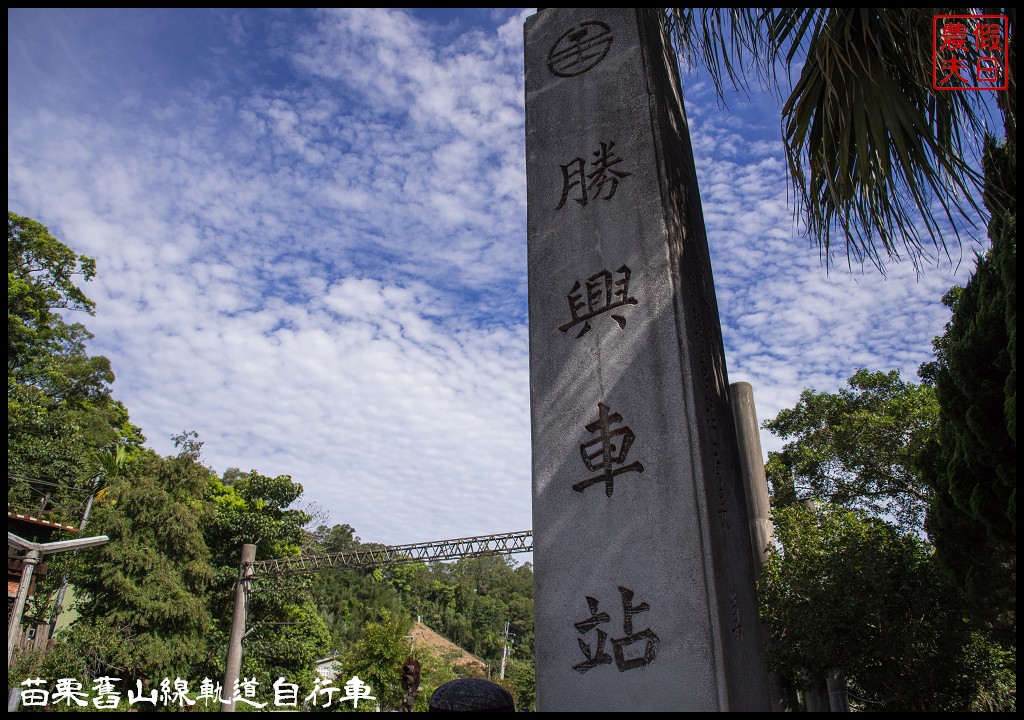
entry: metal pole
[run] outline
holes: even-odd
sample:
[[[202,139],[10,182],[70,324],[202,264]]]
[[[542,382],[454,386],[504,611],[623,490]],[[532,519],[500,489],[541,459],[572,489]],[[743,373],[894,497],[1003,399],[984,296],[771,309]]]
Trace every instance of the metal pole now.
[[[242,646],[245,629],[249,579],[252,574],[252,564],[255,558],[256,545],[243,543],[236,592],[233,617],[229,640],[227,659],[222,691],[229,699],[221,703],[221,712],[235,712],[234,689],[239,677],[243,649]]]
[[[508,653],[509,621],[506,621],[504,631],[504,639],[499,678],[501,679],[505,679],[506,660]]]
[[[42,552],[37,549],[30,549],[22,559],[23,563],[22,572],[15,604],[8,626],[8,667],[10,668],[14,652],[20,633],[21,622],[28,596],[34,568],[42,557]]]
[[[59,617],[63,610],[63,602],[69,583],[69,574],[66,573],[63,577],[56,599],[52,617],[49,624],[48,635],[48,639],[52,640],[54,636],[56,627]],[[79,532],[84,532],[85,527],[92,507],[96,492],[90,494],[80,523]],[[98,483],[98,478],[94,480]]]
[[[8,546],[25,551],[26,555],[22,558],[24,563],[15,606],[9,619],[9,648],[8,667],[10,667],[17,638],[20,634],[20,625],[28,595],[31,579],[35,566],[44,555],[98,546],[110,542],[106,535],[45,543],[35,543],[8,531]]]

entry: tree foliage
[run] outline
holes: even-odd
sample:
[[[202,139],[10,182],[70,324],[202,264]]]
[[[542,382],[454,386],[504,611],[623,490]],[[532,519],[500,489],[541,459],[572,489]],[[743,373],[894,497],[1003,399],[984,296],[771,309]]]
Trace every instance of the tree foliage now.
[[[410,563],[369,570],[347,569],[315,576],[314,584],[317,604],[331,632],[333,649],[347,655],[364,640],[369,627],[404,616],[418,617],[433,630],[485,661],[493,671],[499,668],[504,641],[504,622],[509,621],[511,656],[507,665],[507,685],[517,699],[517,706],[529,708],[534,701],[533,658],[533,579],[531,566],[527,564],[516,566],[504,556],[484,556],[430,564]],[[314,543],[309,552],[341,552],[354,550],[363,545],[350,525],[320,526],[313,535]],[[450,672],[465,673],[466,667],[452,664],[442,653],[426,661],[423,648],[416,647],[416,656],[423,664],[425,678],[428,666],[437,686],[450,677]],[[417,702],[429,700],[425,688]]]
[[[976,612],[1001,631],[1006,640],[1015,642],[1016,560],[1016,317],[1015,144],[999,145],[990,140],[986,166],[986,202],[993,216],[989,227],[990,249],[977,259],[976,270],[964,288],[955,287],[943,299],[954,313],[944,335],[935,340],[936,361],[922,367],[922,374],[934,382],[940,407],[937,440],[929,456],[929,480],[935,492],[928,519],[928,529],[941,558],[973,601]]]
[[[852,697],[866,709],[1006,709],[1015,705],[1015,649],[997,645],[989,631],[972,620],[963,592],[948,577],[923,535],[922,521],[932,495],[929,468],[937,459],[939,406],[932,386],[904,383],[897,373],[858,371],[838,393],[802,392],[799,403],[763,425],[787,440],[781,453],[771,453],[766,469],[772,488],[777,541],[761,587],[762,615],[777,637],[770,653],[780,673],[799,686],[808,678],[823,678],[832,667],[844,669]],[[823,502],[818,512],[807,508],[805,503]],[[970,544],[977,540],[963,537],[956,542]]]
[[[1015,709],[1015,677],[1013,659],[972,629],[966,618],[960,594],[941,569],[928,545],[916,535],[899,532],[894,526],[860,512],[825,504],[816,509],[800,505],[775,510],[776,533],[782,547],[772,550],[759,587],[762,618],[774,629],[776,642],[770,652],[770,662],[789,681],[800,686],[806,676],[823,677],[831,667],[843,668],[853,700],[864,709],[894,711]]]
[[[314,576],[312,590],[317,606],[330,634],[332,651],[337,652],[347,649],[363,637],[367,623],[378,621],[384,612],[395,618],[407,613],[402,604],[399,592],[392,584],[383,582],[380,571],[347,568]],[[305,552],[313,555],[352,551],[363,545],[351,525],[339,524],[332,527],[321,525],[311,534]]]
[[[88,526],[92,532],[107,534],[112,540],[77,563],[73,574],[80,616],[49,663],[54,676],[88,678],[111,675],[131,685],[137,680],[150,685],[164,678],[219,678],[223,675],[241,547],[246,541],[257,544],[259,558],[296,555],[308,515],[289,506],[301,496],[301,488],[286,476],[271,478],[252,471],[232,487],[225,486],[201,461],[201,444],[194,432],[177,436],[178,455],[163,459],[147,449],[124,454],[118,472],[109,473]],[[315,681],[315,660],[328,654],[329,634],[313,600],[309,578],[259,580],[249,598],[242,675],[256,679],[265,690],[280,676],[309,693]],[[99,465],[119,464],[109,458],[99,457]]]
[[[284,475],[271,478],[252,470],[229,486],[216,478],[210,479],[209,492],[213,505],[212,512],[207,522],[207,531],[210,544],[218,549],[227,563],[232,562],[237,568],[242,544],[249,543],[257,545],[257,556],[262,558],[296,556],[305,537],[304,527],[311,518],[306,512],[290,506],[302,495],[303,487]]]
[[[78,285],[94,278],[96,265],[91,258],[78,255],[37,221],[9,212],[8,235],[8,502],[11,509],[47,514],[55,520],[77,524],[92,486],[89,458],[95,453],[118,446],[139,446],[144,440],[138,428],[131,424],[126,408],[110,395],[114,377],[108,358],[88,354],[87,343],[93,337],[82,324],[68,322],[67,315],[76,312],[92,315],[95,304]]]
[[[146,450],[132,458],[123,475],[109,480],[102,498],[97,501],[89,526],[91,531],[108,535],[111,542],[94,550],[77,567],[73,577],[80,598],[79,619],[69,641],[82,649],[80,656],[87,665],[80,677],[96,677],[109,673],[130,684],[186,674],[205,658],[205,636],[210,619],[204,602],[214,576],[201,526],[201,500],[209,471],[186,453],[166,459]]]
[[[774,419],[764,422],[764,427],[787,441],[780,453],[770,453],[766,471],[774,493],[774,505],[781,506],[809,497],[890,517],[906,530],[921,529],[929,498],[929,487],[920,469],[919,458],[932,439],[938,408],[932,387],[903,382],[898,371],[876,372],[860,369],[847,381],[848,387],[831,394],[804,389],[795,408],[782,410]]]
[[[351,550],[363,545],[350,525],[304,530],[313,517],[296,506],[303,488],[286,475],[274,477],[230,467],[220,478],[202,462],[202,443],[193,431],[174,437],[178,454],[164,458],[143,447],[144,439],[110,391],[114,376],[108,359],[88,354],[89,330],[65,319],[68,312],[92,313],[94,305],[75,283],[94,277],[95,263],[77,255],[35,221],[9,215],[9,507],[39,508],[41,486],[51,506],[62,492],[81,509],[88,495],[96,496],[87,531],[110,536],[110,543],[88,553],[68,554],[52,562],[55,580],[70,571],[80,616],[44,660],[44,674],[87,681],[104,675],[119,678],[125,687],[153,688],[163,678],[218,678],[222,677],[242,544],[255,543],[258,559]],[[384,708],[396,707],[401,697],[398,668],[410,651],[405,636],[411,614],[421,615],[432,627],[498,667],[505,621],[510,622],[513,655],[509,663],[509,681],[518,697],[532,699],[532,573],[529,565],[516,567],[502,557],[483,557],[429,566],[414,564],[368,570],[346,570],[328,575],[257,580],[249,597],[242,674],[267,689],[279,676],[298,684],[304,696],[313,688],[315,661],[334,649],[344,653],[345,665],[380,691]],[[424,707],[431,691],[461,671],[445,653],[418,648],[423,680],[418,705]],[[37,588],[40,604],[48,593],[45,581]]]
[[[92,315],[96,304],[76,285],[76,277],[88,282],[95,276],[95,261],[90,257],[80,256],[50,234],[48,228],[34,220],[9,212],[8,233],[8,313],[9,375],[30,372],[33,363],[56,350],[70,328],[59,311],[76,310]]]
[[[88,354],[87,343],[93,337],[82,324],[68,322],[68,313],[92,314],[96,305],[78,285],[95,277],[95,261],[72,251],[36,221],[9,213],[8,508],[38,512],[45,507],[61,509],[57,520],[78,523],[89,495],[96,495],[89,531],[108,535],[111,542],[86,554],[61,556],[51,563],[55,571],[37,587],[36,613],[45,613],[49,588],[68,571],[77,589],[79,619],[47,662],[64,677],[93,678],[111,674],[129,685],[169,678],[219,677],[223,668],[241,545],[254,542],[261,558],[298,555],[311,516],[293,506],[303,489],[286,476],[272,477],[230,469],[222,483],[201,461],[202,442],[190,431],[175,438],[179,454],[165,459],[142,447],[144,439],[110,391],[114,377],[109,359]],[[290,584],[267,580],[250,601],[250,635],[242,671],[267,683],[284,676],[308,690],[313,684],[314,660],[327,652],[330,637],[313,601],[309,579]]]
[[[357,676],[371,687],[379,705],[383,711],[398,710],[404,695],[400,683],[402,665],[410,650],[410,644],[405,638],[411,625],[411,619],[405,615],[394,615],[383,609],[378,620],[366,624],[362,638],[356,642],[342,658],[342,676],[346,678]]]
[[[217,648],[225,647],[229,631],[242,545],[248,543],[257,545],[256,557],[262,559],[297,556],[305,534],[304,527],[311,517],[307,513],[291,506],[301,497],[303,489],[288,476],[268,477],[253,470],[246,474],[231,468],[224,475],[234,483],[229,486],[214,475],[208,476],[206,490],[207,510],[204,520],[205,539],[214,559],[216,580],[208,601],[216,636],[224,640]],[[311,578],[267,578],[257,582],[247,607],[247,626],[251,632],[245,643],[242,672],[247,677],[255,677],[266,688],[281,676],[309,691],[314,683],[314,661],[325,656],[330,646],[329,632],[315,605]],[[211,660],[216,674],[223,671],[223,655],[214,655]]]
[[[72,520],[72,509],[84,508],[87,492],[87,484],[78,482],[87,467],[87,453],[82,432],[69,414],[56,407],[36,388],[18,383],[9,378],[8,387],[8,507],[10,511],[39,515],[43,507],[56,505],[69,511],[61,514],[58,519]]]
[[[500,663],[505,620],[509,622],[515,644],[514,651],[530,658],[533,653],[533,583],[532,568],[528,565],[514,566],[506,556],[485,556],[474,558],[466,558],[453,563],[438,563],[432,566],[400,566],[385,573],[385,577],[404,587],[403,600],[410,611],[422,617],[429,626],[478,656],[493,663]]]

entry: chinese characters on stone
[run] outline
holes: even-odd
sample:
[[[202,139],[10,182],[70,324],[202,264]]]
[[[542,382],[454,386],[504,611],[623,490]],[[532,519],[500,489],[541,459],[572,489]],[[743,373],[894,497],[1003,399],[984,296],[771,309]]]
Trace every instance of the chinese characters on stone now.
[[[939,15],[935,17],[933,55],[933,88],[941,90],[961,90],[1004,89],[1008,88],[1006,17],[1002,15]]]
[[[582,637],[576,638],[585,659],[572,667],[581,674],[601,665],[614,663],[620,672],[646,666],[655,660],[659,638],[650,628],[633,633],[633,617],[650,609],[648,603],[633,604],[634,591],[620,586],[623,617],[623,635],[611,639],[612,655],[605,650],[609,634],[600,626],[611,622],[610,614],[599,610],[599,600],[586,596],[590,617],[574,624],[581,637],[597,631],[594,646]],[[593,484],[604,482],[606,496],[612,497],[615,477],[629,472],[644,473],[644,466],[640,461],[626,462],[629,451],[636,438],[629,426],[621,425],[623,417],[602,402],[598,404],[598,419],[585,425],[585,430],[597,436],[580,444],[581,457],[587,469],[599,474],[571,485],[574,491],[582,493]],[[556,211],[565,207],[570,198],[583,208],[599,198],[609,202],[615,195],[621,182],[632,175],[622,164],[624,159],[615,153],[615,141],[601,142],[589,161],[578,156],[560,165],[562,188]],[[629,294],[630,268],[624,264],[616,270],[618,278],[604,268],[582,283],[577,280],[567,294],[571,319],[558,327],[562,333],[582,324],[576,339],[593,330],[590,320],[606,313],[624,330],[627,318],[614,310],[639,303]],[[583,74],[601,62],[612,43],[611,27],[599,21],[585,21],[563,33],[549,52],[548,68],[554,74],[565,78]]]
[[[610,497],[613,493],[614,477],[627,472],[644,473],[644,465],[638,461],[624,465],[629,450],[635,439],[635,435],[627,425],[612,429],[613,424],[622,423],[622,416],[618,413],[612,412],[609,406],[599,402],[597,420],[586,425],[585,429],[592,433],[599,433],[596,438],[580,444],[580,450],[583,461],[587,468],[600,474],[577,483],[572,486],[573,491],[582,492],[591,485],[601,482],[605,482],[605,494]]]
[[[624,160],[613,152],[614,142],[600,142],[600,149],[592,153],[597,159],[589,163],[594,169],[587,173],[588,167],[584,158],[578,157],[561,166],[563,185],[561,198],[556,210],[562,209],[572,193],[573,200],[582,206],[586,206],[589,200],[603,199],[608,201],[615,195],[620,181],[632,174],[621,169],[612,169]]]
[[[132,707],[141,703],[165,707],[192,707],[201,701],[204,707],[215,704],[243,703],[259,709],[266,707],[270,701],[259,702],[257,698],[258,683],[255,678],[236,680],[231,698],[223,698],[221,685],[208,678],[202,680],[197,694],[190,696],[189,683],[179,677],[172,681],[166,677],[159,684],[159,688],[144,692],[141,680],[136,680],[136,688],[127,690],[127,703]],[[118,709],[123,695],[115,683],[122,682],[120,678],[105,676],[93,680],[92,697],[85,691],[81,682],[72,678],[57,679],[51,691],[45,688],[47,682],[39,677],[21,681],[21,705],[28,706],[60,705],[86,707],[91,703],[96,709]],[[334,695],[343,689],[335,686],[331,680],[317,677],[312,690],[303,700],[303,707],[329,707],[333,701]],[[273,684],[275,707],[299,707],[299,686],[279,678]],[[355,710],[360,700],[377,700],[370,694],[372,689],[356,676],[345,683],[342,703],[352,701]],[[321,705],[317,703],[323,696],[327,696]]]
[[[620,672],[646,666],[654,661],[660,638],[649,628],[633,633],[633,616],[650,609],[649,603],[642,602],[637,605],[632,604],[634,594],[632,590],[619,585],[623,611],[623,637],[612,639],[614,662]],[[587,595],[586,599],[591,615],[587,619],[574,623],[577,630],[582,636],[597,628],[596,648],[592,649],[591,645],[582,638],[577,638],[580,648],[586,659],[572,668],[582,674],[602,664],[612,664],[613,658],[605,652],[605,646],[608,635],[597,626],[611,622],[610,616],[605,612],[598,612],[599,601]]]
[[[577,280],[567,295],[572,320],[558,327],[564,333],[579,323],[584,324],[576,337],[581,337],[592,329],[589,320],[599,315],[627,305],[635,305],[638,301],[629,295],[629,285],[631,272],[629,266],[623,265],[616,270],[620,277],[614,280],[611,273],[604,269],[587,279],[585,288]],[[609,315],[619,325],[620,329],[625,328],[626,318],[618,313]]]
[[[730,591],[730,609],[731,625],[730,632],[738,639],[742,638],[743,634],[743,625],[740,616],[738,600],[738,596],[735,591]]]

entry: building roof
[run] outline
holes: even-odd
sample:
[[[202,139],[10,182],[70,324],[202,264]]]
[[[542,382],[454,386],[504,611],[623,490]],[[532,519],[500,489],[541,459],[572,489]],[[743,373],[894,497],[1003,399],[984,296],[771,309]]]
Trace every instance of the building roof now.
[[[8,519],[9,531],[12,519],[16,523],[22,523],[58,530],[78,532],[79,528],[64,524],[45,520],[31,516],[8,512]]]
[[[486,663],[481,659],[448,640],[421,622],[417,622],[412,626],[411,635],[415,646],[421,643],[440,650],[447,655],[454,655],[453,665],[460,666],[470,670],[483,671],[486,667]]]

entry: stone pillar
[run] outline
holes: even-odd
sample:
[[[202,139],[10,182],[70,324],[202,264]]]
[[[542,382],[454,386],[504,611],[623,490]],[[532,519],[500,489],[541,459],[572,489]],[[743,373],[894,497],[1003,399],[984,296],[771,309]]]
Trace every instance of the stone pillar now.
[[[829,697],[829,706],[831,712],[850,712],[849,696],[844,672],[841,667],[835,667],[830,669],[826,677],[826,685]]]
[[[756,575],[758,580],[768,556],[768,548],[774,544],[774,533],[768,488],[761,445],[755,404],[751,384],[744,382],[730,384],[730,394],[737,436],[740,465],[746,496],[750,535]],[[793,712],[799,708],[795,690],[776,673],[768,671],[768,686],[773,710],[779,712]],[[768,644],[774,643],[769,628],[763,627]]]
[[[741,474],[743,478],[749,518],[749,526],[755,569],[758,577],[768,554],[767,550],[774,542],[774,535],[767,481],[765,471],[754,399],[751,384],[744,382],[730,384],[730,393],[737,436]]]
[[[526,22],[526,86],[530,328],[537,693],[539,710],[765,710],[770,709],[754,586],[754,569],[718,313],[689,137],[674,57],[663,35],[659,16],[649,9],[550,9],[535,14]]]
[[[815,679],[813,680],[808,680],[808,685],[804,691],[804,695],[807,712],[831,712],[828,689],[825,681]]]

